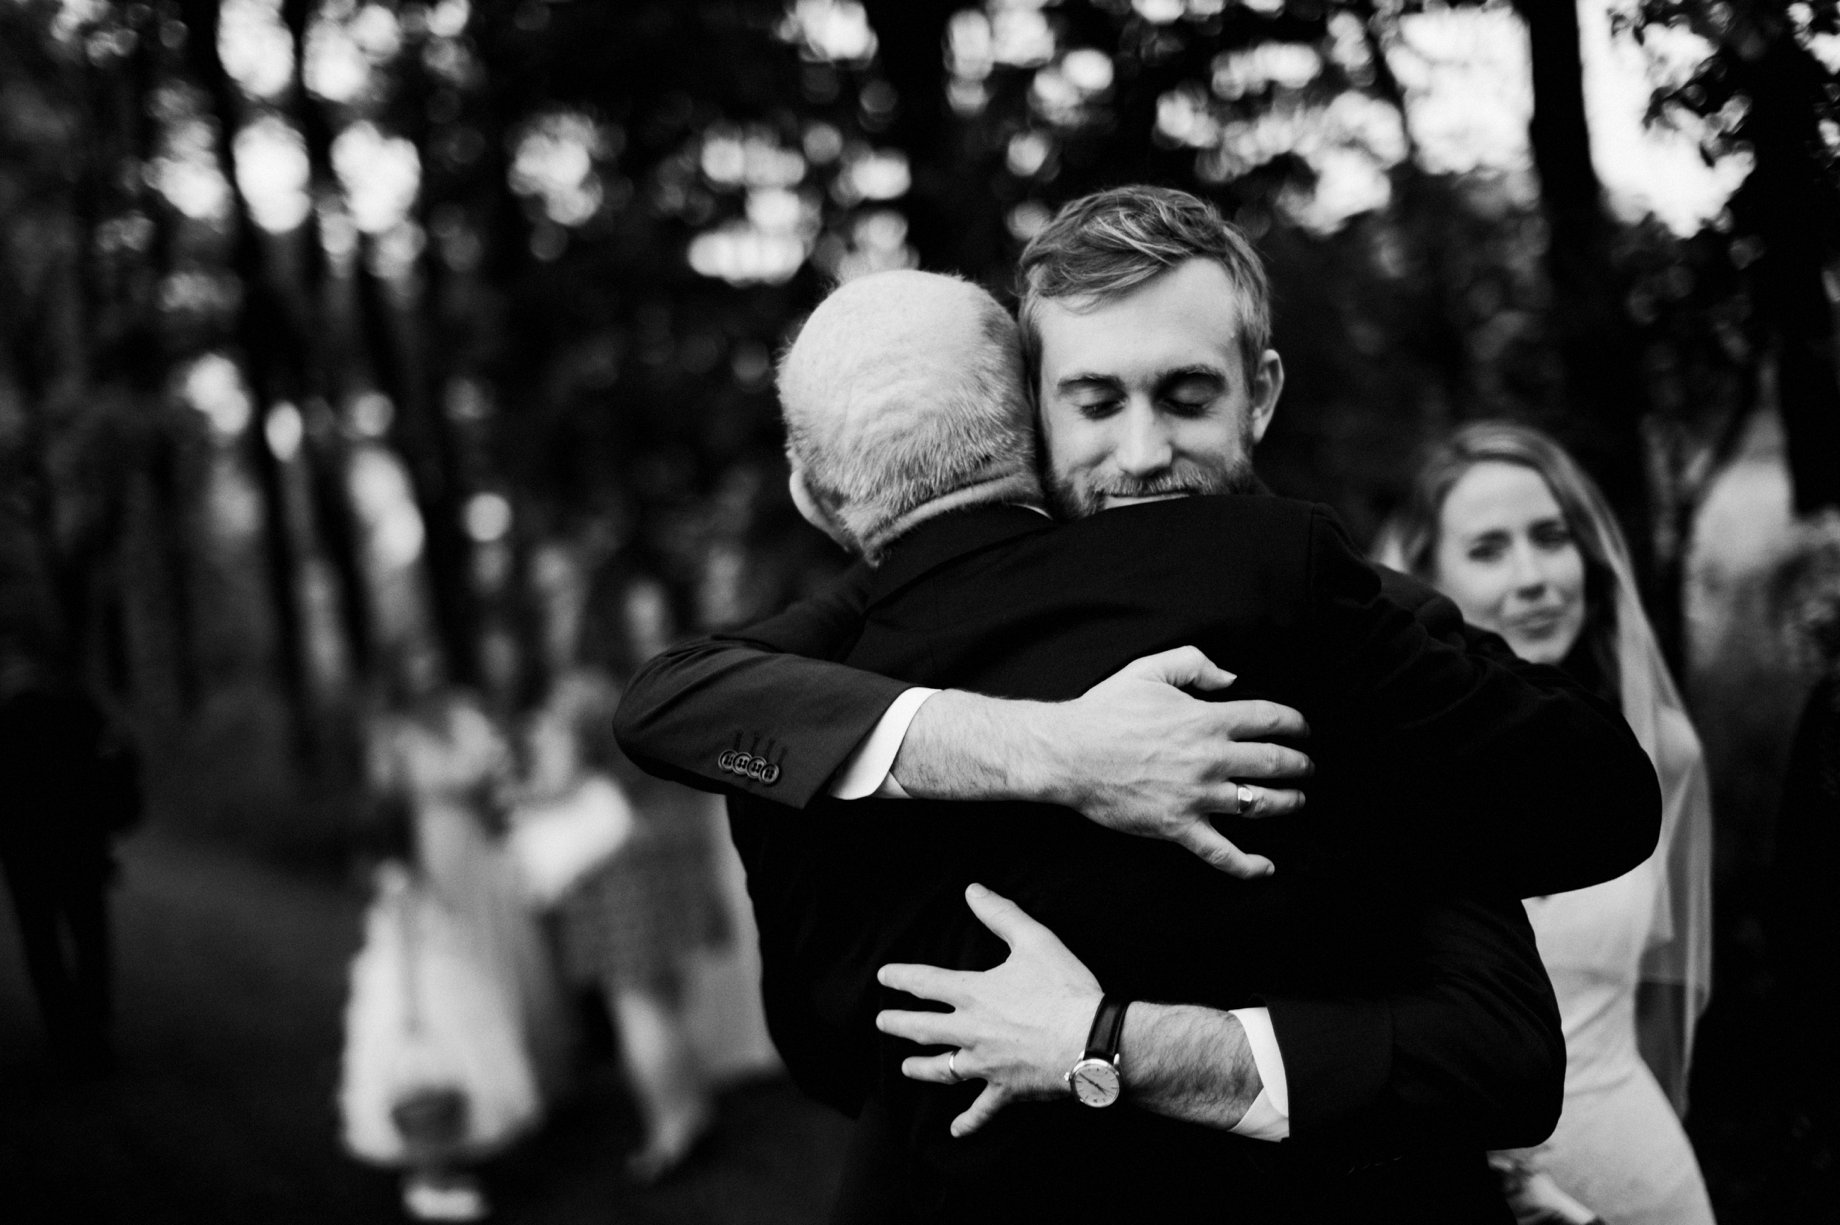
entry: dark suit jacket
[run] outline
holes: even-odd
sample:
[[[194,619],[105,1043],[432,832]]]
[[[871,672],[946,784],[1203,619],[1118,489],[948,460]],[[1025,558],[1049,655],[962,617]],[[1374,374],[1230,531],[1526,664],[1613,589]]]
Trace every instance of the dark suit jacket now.
[[[1436,643],[1410,615],[1377,599],[1377,582],[1320,512],[1274,499],[1211,500],[1100,516],[1060,532],[1027,511],[988,508],[926,525],[901,542],[877,576],[866,628],[849,661],[908,681],[1043,698],[1072,697],[1135,655],[1192,641],[1242,674],[1234,696],[1269,696],[1304,708],[1320,732],[1311,747],[1320,765],[1308,817],[1234,836],[1269,848],[1284,866],[1275,882],[1236,886],[1175,848],[1119,837],[1053,810],[956,805],[875,813],[872,806],[819,806],[804,816],[738,811],[734,824],[761,917],[770,1015],[791,1068],[820,1093],[846,1105],[857,1079],[874,1086],[871,1115],[904,1142],[918,1205],[942,1219],[1039,1205],[1041,1174],[1058,1162],[1075,1185],[1080,1170],[1132,1151],[1156,1179],[1164,1208],[1183,1202],[1183,1173],[1229,1165],[1276,1197],[1264,1211],[1296,1210],[1357,1161],[1410,1149],[1419,1165],[1543,1135],[1557,1109],[1558,1042],[1549,995],[1517,907],[1487,897],[1400,906],[1392,877],[1355,889],[1361,857],[1399,841],[1364,796],[1385,779],[1411,779],[1417,803],[1477,806],[1502,770],[1524,770],[1544,753],[1565,753],[1637,810],[1655,807],[1652,775],[1634,742],[1576,695],[1531,689],[1505,669]],[[957,891],[973,876],[1011,894],[1068,941],[1109,986],[1138,995],[1228,1006],[1259,1000],[1272,1007],[1292,1076],[1295,1144],[1277,1149],[1118,1112],[1016,1110],[974,1143],[945,1141],[954,1094],[911,1086],[872,1042],[873,968],[891,958],[984,967],[1001,954],[965,914]],[[1477,863],[1484,840],[1446,822],[1406,859],[1433,862],[1453,845]],[[1448,1207],[1459,1183],[1488,1196],[1474,1159],[1437,1177]],[[1395,1164],[1364,1175],[1363,1212]],[[1199,1193],[1219,1197],[1213,1174]]]

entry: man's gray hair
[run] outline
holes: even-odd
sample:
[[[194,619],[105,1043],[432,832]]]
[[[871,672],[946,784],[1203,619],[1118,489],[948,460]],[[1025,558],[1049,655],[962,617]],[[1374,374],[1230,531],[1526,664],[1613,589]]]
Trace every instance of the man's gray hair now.
[[[816,308],[779,362],[778,384],[790,458],[822,512],[872,564],[891,541],[916,523],[944,511],[988,501],[1039,501],[1031,410],[1024,383],[1016,325],[1004,308],[981,287],[955,276],[898,269],[866,275],[842,284]]]

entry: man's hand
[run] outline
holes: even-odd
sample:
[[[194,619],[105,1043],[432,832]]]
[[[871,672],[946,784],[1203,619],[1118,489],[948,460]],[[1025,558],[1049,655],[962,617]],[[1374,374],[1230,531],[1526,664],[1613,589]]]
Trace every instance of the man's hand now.
[[[1238,877],[1259,877],[1274,870],[1268,858],[1244,853],[1215,829],[1208,818],[1217,814],[1263,817],[1292,813],[1304,805],[1302,791],[1277,784],[1306,778],[1314,768],[1305,753],[1264,741],[1271,737],[1300,738],[1309,733],[1301,713],[1268,701],[1206,702],[1182,690],[1221,691],[1236,680],[1191,646],[1137,659],[1075,700],[1053,703],[994,699],[951,689],[935,694],[920,707],[894,760],[892,774],[909,794],[926,799],[1018,799],[1061,804],[1119,832],[1177,842],[1221,870]]]
[[[1081,1055],[1102,991],[1095,977],[1048,929],[1031,919],[1016,904],[975,883],[966,889],[966,900],[975,915],[1011,949],[1003,964],[984,972],[955,971],[924,965],[892,964],[881,967],[877,978],[883,985],[953,1007],[950,1013],[888,1010],[878,1014],[876,1024],[884,1032],[922,1044],[954,1046],[955,1052],[906,1058],[901,1069],[910,1079],[945,1084],[981,1079],[987,1085],[971,1107],[951,1123],[952,1135],[961,1137],[977,1130],[1009,1102],[1071,1096],[1064,1075]]]
[[[1174,841],[1230,875],[1253,878],[1273,871],[1270,859],[1242,852],[1209,823],[1212,813],[1264,818],[1294,812],[1305,804],[1302,791],[1268,784],[1308,777],[1314,766],[1300,751],[1264,742],[1272,736],[1301,737],[1309,733],[1304,717],[1292,708],[1265,701],[1206,702],[1182,692],[1224,690],[1237,679],[1190,646],[1137,659],[1074,701],[1055,706],[1066,751],[1058,767],[1066,804],[1098,823],[1125,833]],[[1251,802],[1241,810],[1241,786]]]
[[[1094,976],[1055,935],[1008,900],[975,883],[965,890],[971,911],[1011,949],[1007,960],[989,971],[971,972],[904,964],[883,965],[877,976],[882,985],[952,1007],[952,1012],[884,1010],[875,1020],[879,1030],[917,1043],[955,1048],[947,1053],[905,1058],[901,1070],[910,1079],[941,1084],[980,1079],[986,1085],[971,1107],[951,1122],[951,1134],[962,1137],[978,1129],[1011,1101],[1073,1098],[1064,1076],[1082,1054],[1103,991]],[[1238,1125],[1264,1084],[1244,1029],[1232,1013],[1192,1005],[1133,1002],[1127,1011],[1122,1045],[1128,1065],[1127,1093],[1133,1106],[1178,1120],[1225,1130]]]

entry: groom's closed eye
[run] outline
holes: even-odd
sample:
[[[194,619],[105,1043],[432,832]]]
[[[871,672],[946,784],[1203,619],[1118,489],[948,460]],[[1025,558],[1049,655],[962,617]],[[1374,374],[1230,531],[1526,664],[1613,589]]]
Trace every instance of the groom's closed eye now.
[[[1117,411],[1124,399],[1124,388],[1118,380],[1098,375],[1084,374],[1061,379],[1056,386],[1058,396],[1088,418],[1099,419]]]
[[[1158,382],[1157,395],[1158,403],[1178,415],[1199,415],[1206,412],[1228,387],[1222,375],[1212,370],[1185,370],[1170,374]]]

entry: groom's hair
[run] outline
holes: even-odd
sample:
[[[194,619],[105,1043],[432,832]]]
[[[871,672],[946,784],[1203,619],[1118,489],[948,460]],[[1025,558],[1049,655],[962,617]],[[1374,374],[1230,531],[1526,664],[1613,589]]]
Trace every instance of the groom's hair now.
[[[1040,357],[1039,310],[1044,301],[1056,301],[1076,311],[1120,297],[1160,274],[1193,259],[1210,259],[1222,267],[1237,292],[1240,349],[1249,380],[1270,342],[1269,283],[1261,260],[1242,231],[1205,200],[1175,189],[1136,185],[1104,190],[1072,201],[1030,240],[1019,258],[1017,277],[1020,326],[1027,373],[1032,385],[1038,374]]]
[[[863,275],[840,286],[815,309],[779,362],[778,387],[786,427],[788,455],[822,512],[872,564],[895,537],[928,516],[953,507],[987,501],[1039,499],[1030,408],[1023,381],[1015,322],[997,301],[974,283],[938,273],[898,270]]]

